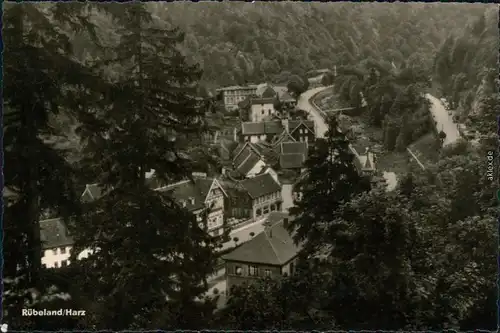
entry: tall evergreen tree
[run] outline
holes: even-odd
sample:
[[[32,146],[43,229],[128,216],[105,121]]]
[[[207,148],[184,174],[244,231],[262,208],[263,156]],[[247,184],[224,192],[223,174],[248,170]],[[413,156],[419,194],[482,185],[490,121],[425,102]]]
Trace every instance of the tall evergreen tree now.
[[[300,242],[306,241],[306,252],[315,250],[323,243],[326,230],[337,228],[332,222],[337,214],[337,209],[341,204],[370,187],[369,182],[360,175],[354,163],[355,155],[351,152],[346,136],[339,131],[337,119],[331,116],[328,120],[328,131],[323,139],[318,139],[306,163],[307,175],[298,185],[302,192],[302,198],[295,206],[290,209],[290,213],[296,217],[290,225],[292,230],[296,230],[295,241]]]
[[[213,269],[215,244],[193,215],[174,201],[170,193],[155,191],[146,184],[146,173],[153,169],[157,178],[166,184],[190,176],[191,163],[182,144],[186,138],[195,138],[203,128],[202,120],[203,112],[196,98],[197,84],[201,74],[197,67],[188,65],[176,45],[183,40],[179,31],[160,29],[142,3],[124,5],[108,4],[116,16],[120,41],[115,47],[115,57],[108,62],[120,67],[120,73],[108,79],[116,86],[109,92],[112,99],[110,106],[92,115],[92,120],[82,124],[81,132],[87,144],[87,166],[95,171],[96,181],[104,187],[107,194],[87,207],[84,222],[74,226],[76,242],[73,258],[86,248],[90,250],[89,256],[76,264],[81,275],[81,286],[87,295],[94,298],[99,315],[82,324],[88,327],[122,329],[157,328],[201,328],[203,317],[212,310],[195,301],[205,290],[207,276]]]
[[[42,250],[39,221],[43,212],[47,210],[66,218],[79,210],[73,186],[74,172],[65,157],[65,153],[53,144],[53,138],[66,135],[52,124],[54,119],[59,113],[68,113],[79,97],[77,87],[91,87],[96,90],[102,82],[72,57],[72,46],[65,28],[86,30],[92,34],[93,27],[89,22],[85,4],[62,6],[58,4],[6,4],[4,14],[4,100],[4,166],[4,186],[14,193],[14,200],[4,208],[4,267],[4,320],[19,329],[50,328],[43,325],[41,318],[30,319],[21,316],[21,308],[37,307],[41,296],[48,296],[41,264]]]

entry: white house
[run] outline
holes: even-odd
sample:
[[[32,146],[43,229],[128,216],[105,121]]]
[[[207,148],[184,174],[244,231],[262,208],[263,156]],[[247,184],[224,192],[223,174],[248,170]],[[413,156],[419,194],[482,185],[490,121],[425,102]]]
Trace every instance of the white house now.
[[[248,121],[255,122],[260,122],[270,117],[276,113],[274,105],[276,101],[276,97],[260,97],[250,96],[238,105],[246,113],[246,117]]]
[[[69,258],[74,243],[72,238],[69,234],[63,220],[58,218],[57,218],[40,221],[42,248],[43,252],[42,259],[42,266],[48,268],[53,268],[64,267],[70,264]]]

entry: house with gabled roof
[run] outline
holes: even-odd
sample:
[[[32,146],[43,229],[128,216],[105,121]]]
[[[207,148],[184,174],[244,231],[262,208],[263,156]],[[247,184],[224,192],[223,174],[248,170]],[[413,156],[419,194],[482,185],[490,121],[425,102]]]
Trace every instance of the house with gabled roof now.
[[[308,149],[308,144],[305,142],[282,142],[277,148],[279,153],[280,161],[280,168],[283,169],[295,170],[299,172],[304,168],[304,164],[307,159]]]
[[[213,178],[208,178],[200,175],[192,177],[194,179],[186,180],[155,189],[158,191],[169,193],[174,200],[180,205],[196,216],[197,220],[201,227],[205,228],[210,235],[215,236],[221,236],[224,231],[224,202],[228,195],[217,179]],[[208,218],[204,222],[203,217],[206,212]]]
[[[263,277],[276,278],[293,274],[295,273],[299,253],[301,249],[301,245],[296,245],[291,235],[287,229],[289,221],[288,213],[274,212],[268,216],[264,231],[258,234],[253,238],[222,257],[225,262],[225,274],[227,287],[227,291],[230,292],[233,286],[252,283]]]
[[[313,144],[316,138],[314,121],[310,120],[305,120],[299,119],[301,120],[292,120],[288,121],[288,130],[291,136],[298,142],[306,142],[310,144]]]
[[[95,183],[96,184],[87,184],[81,196],[81,201],[86,203],[91,202],[92,202],[99,199],[104,195],[105,191],[103,187],[99,184]]]
[[[256,220],[263,218],[273,211],[281,211],[282,205],[281,186],[273,177],[271,173],[264,173],[252,178],[243,180],[239,182],[239,185],[250,199],[252,215],[252,218]]]
[[[283,127],[280,121],[272,120],[274,121],[250,122],[242,122],[241,127],[241,134],[243,141],[247,142],[246,141],[254,143],[265,141],[270,142],[275,136],[279,134],[283,131]]]
[[[69,258],[74,243],[74,239],[70,236],[64,221],[60,218],[49,219],[40,221],[40,234],[42,245],[42,266],[46,268],[55,268],[64,267],[70,264]]]
[[[263,172],[262,171],[267,167],[275,165],[278,160],[276,153],[271,146],[263,142],[255,143],[245,142],[239,144],[233,152],[232,170],[230,173],[231,177],[238,179],[247,178],[251,178]]]
[[[244,119],[252,122],[261,122],[275,114],[275,104],[277,100],[276,97],[266,97],[248,96],[245,100],[238,104],[239,108],[242,110],[242,114]]]

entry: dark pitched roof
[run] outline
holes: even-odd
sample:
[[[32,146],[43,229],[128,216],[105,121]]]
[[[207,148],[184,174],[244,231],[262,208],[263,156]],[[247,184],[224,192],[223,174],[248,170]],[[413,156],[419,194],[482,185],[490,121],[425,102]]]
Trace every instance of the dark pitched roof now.
[[[43,249],[49,249],[66,246],[70,246],[74,244],[74,242],[72,238],[69,234],[66,226],[63,220],[59,218],[44,220],[39,222],[40,226],[40,235]]]
[[[277,94],[275,90],[272,88],[268,86],[262,93],[261,96],[263,98],[272,98],[276,97]]]
[[[281,121],[269,121],[265,122],[242,122],[242,135],[250,135],[271,134],[278,134],[282,132],[283,128]]]
[[[234,149],[232,153],[233,158],[236,158],[242,151],[246,146],[247,144],[246,142],[244,143],[239,143]]]
[[[242,128],[242,134],[245,135],[253,135],[264,134],[265,132],[265,123],[263,122],[244,122],[241,124]]]
[[[284,154],[280,155],[280,164],[281,168],[286,169],[295,169],[302,168],[305,160],[305,156],[302,154],[298,153],[295,153],[291,154]]]
[[[251,149],[247,146],[246,146],[234,157],[233,162],[234,166],[237,167],[243,163],[251,154],[254,154]]]
[[[196,178],[192,181],[190,180],[186,180],[157,189],[158,191],[167,192],[171,192],[172,196],[176,201],[182,205],[185,204],[185,207],[190,211],[202,209],[205,207],[205,199],[212,185],[215,180],[211,178]]]
[[[279,100],[283,102],[292,102],[296,101],[288,92],[284,92],[279,96]]]
[[[307,129],[311,132],[314,133],[314,122],[310,120],[290,120],[289,123],[289,127],[290,133],[292,133],[296,130],[302,127]]]
[[[86,202],[90,202],[94,200],[96,200],[102,197],[105,193],[104,188],[98,184],[87,184],[85,189],[83,193],[82,194],[82,201]]]
[[[250,153],[246,159],[239,165],[237,166],[237,170],[241,175],[245,175],[246,176],[249,171],[260,161],[260,157],[254,153]]]
[[[281,215],[274,217],[282,221],[275,223],[249,241],[222,257],[224,260],[231,261],[243,262],[282,266],[297,256],[302,247],[296,245],[288,231],[284,228]]]
[[[269,121],[264,123],[265,125],[265,133],[268,134],[278,134],[282,132],[283,130],[283,126],[281,122],[282,121]]]
[[[283,142],[293,142],[297,141],[290,135],[290,133],[285,130],[283,130],[280,134],[280,135],[275,137],[272,142],[272,145],[278,145],[278,147]]]
[[[271,175],[267,174],[263,174],[252,178],[241,181],[241,185],[248,193],[251,197],[253,199],[269,194],[280,191],[281,189],[280,185],[275,181]]]
[[[300,154],[307,155],[308,148],[307,143],[303,142],[283,142],[281,145],[281,153],[284,154]]]
[[[276,97],[260,97],[253,95],[255,96],[249,96],[239,103],[238,102],[238,107],[242,109],[246,109],[250,107],[251,105],[266,104],[274,104]]]

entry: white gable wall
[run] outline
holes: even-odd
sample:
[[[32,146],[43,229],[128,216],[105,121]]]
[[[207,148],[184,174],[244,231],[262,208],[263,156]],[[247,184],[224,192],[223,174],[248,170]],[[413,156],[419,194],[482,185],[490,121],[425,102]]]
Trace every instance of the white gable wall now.
[[[253,166],[253,167],[246,175],[247,178],[252,178],[262,171],[262,170],[266,165],[264,161],[260,160]]]

